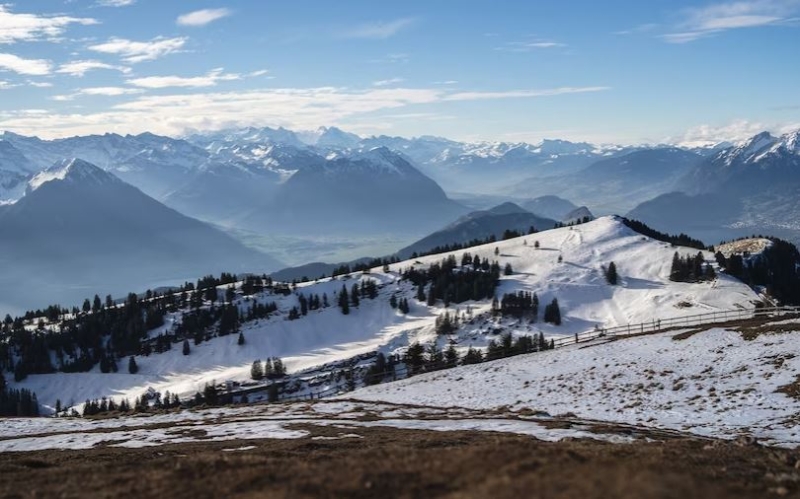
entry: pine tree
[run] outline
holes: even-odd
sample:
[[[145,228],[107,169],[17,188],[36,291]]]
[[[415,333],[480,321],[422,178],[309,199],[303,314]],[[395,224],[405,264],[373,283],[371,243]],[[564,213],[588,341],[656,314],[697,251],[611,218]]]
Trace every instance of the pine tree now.
[[[444,354],[444,360],[447,367],[454,367],[458,364],[459,360],[459,354],[455,348],[454,344],[451,343],[447,349]]]
[[[250,374],[252,380],[260,380],[264,378],[264,371],[261,360],[257,360],[252,363]]]
[[[513,270],[511,265],[510,263],[506,263],[504,270],[504,274],[507,276],[511,275],[513,274]]]
[[[442,369],[444,366],[444,357],[443,352],[439,348],[435,340],[434,342],[429,345],[427,355],[426,364],[427,370],[432,371]]]
[[[352,306],[354,307],[358,307],[360,302],[359,295],[360,294],[358,285],[357,284],[353,284],[350,297]]]
[[[395,294],[393,294],[391,295],[389,303],[391,308],[393,309],[397,309],[398,307],[398,303],[397,298]]]
[[[419,373],[424,365],[425,361],[423,356],[424,352],[424,348],[418,341],[409,346],[404,356],[404,362],[408,367],[410,376]]]
[[[138,373],[139,369],[134,357],[132,355],[129,359],[128,370],[130,374],[134,374]]]
[[[245,340],[244,336],[242,332],[240,332],[238,337],[237,344],[240,346],[245,344]]]
[[[345,285],[343,285],[338,298],[338,305],[341,310],[341,314],[347,315],[349,314],[350,302],[347,290]]]
[[[617,285],[618,281],[617,269],[614,261],[610,262],[606,271],[606,275],[605,275],[607,282],[611,285]]]
[[[188,339],[184,339],[183,343],[182,350],[183,355],[189,355],[190,353],[190,345]]]

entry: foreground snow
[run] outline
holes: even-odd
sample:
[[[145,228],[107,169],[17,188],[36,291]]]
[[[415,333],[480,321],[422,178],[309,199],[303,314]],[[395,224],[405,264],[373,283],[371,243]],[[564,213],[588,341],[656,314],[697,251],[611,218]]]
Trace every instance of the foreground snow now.
[[[433,408],[418,408],[377,404],[329,401],[310,404],[281,404],[188,411],[149,417],[133,416],[102,420],[21,418],[10,420],[0,428],[0,452],[31,451],[49,449],[78,450],[104,446],[134,448],[184,443],[237,440],[309,438],[326,439],[361,438],[354,430],[371,427],[388,427],[404,429],[442,431],[491,431],[526,435],[547,441],[558,441],[565,438],[589,438],[614,442],[629,442],[634,438],[599,431],[595,432],[586,425],[553,428],[534,418],[490,416],[467,410],[444,411]],[[338,436],[312,436],[314,426],[327,426],[342,429]],[[231,452],[250,450],[253,446],[243,446],[222,450]]]
[[[741,434],[749,434],[769,444],[793,447],[800,445],[800,401],[777,391],[779,387],[795,382],[800,374],[800,358],[794,354],[800,341],[800,323],[794,322],[794,331],[774,334],[762,334],[748,341],[739,331],[712,328],[681,339],[673,338],[680,332],[674,332],[575,346],[423,375],[394,383],[365,388],[348,395],[358,400],[478,409],[510,408],[514,410],[530,409],[556,415],[570,413],[582,418],[628,423],[690,432],[704,436],[732,438]],[[780,321],[781,329],[786,330],[788,321]]]

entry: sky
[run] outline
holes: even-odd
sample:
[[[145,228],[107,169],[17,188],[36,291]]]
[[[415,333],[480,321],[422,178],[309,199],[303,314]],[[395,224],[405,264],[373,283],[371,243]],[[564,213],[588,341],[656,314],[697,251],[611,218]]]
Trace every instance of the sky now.
[[[440,136],[461,140],[539,141],[545,138],[602,143],[693,143],[740,140],[766,129],[778,134],[800,126],[800,0],[746,0],[730,2],[667,0],[628,1],[414,0],[391,2],[356,0],[217,0],[22,0],[0,4],[0,130],[50,138],[97,133],[152,133],[179,136],[193,132],[247,126],[280,126],[301,130],[333,125],[361,135]]]

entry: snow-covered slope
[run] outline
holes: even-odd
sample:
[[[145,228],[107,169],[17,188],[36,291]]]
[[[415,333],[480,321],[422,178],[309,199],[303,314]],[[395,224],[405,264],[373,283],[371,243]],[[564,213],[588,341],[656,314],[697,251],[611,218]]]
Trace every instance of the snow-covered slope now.
[[[91,373],[32,375],[19,385],[35,390],[43,404],[52,408],[56,399],[77,402],[106,395],[133,399],[148,387],[189,397],[209,381],[247,380],[253,360],[276,356],[284,359],[291,372],[377,350],[387,353],[402,353],[411,341],[446,343],[450,338],[437,336],[434,325],[437,317],[446,310],[472,316],[452,338],[460,349],[485,346],[498,329],[516,336],[542,333],[548,338],[588,331],[598,326],[611,326],[700,313],[707,311],[752,308],[759,297],[738,280],[720,274],[716,281],[694,284],[673,282],[668,279],[673,253],[696,254],[698,250],[676,247],[639,235],[611,216],[577,226],[552,230],[452,253],[459,262],[464,252],[514,267],[512,275],[502,276],[496,294],[523,291],[536,292],[544,305],[556,297],[560,303],[563,322],[560,326],[490,316],[491,301],[467,302],[446,309],[441,301],[431,307],[415,299],[416,287],[400,278],[400,272],[413,266],[419,268],[439,262],[448,255],[433,255],[390,265],[388,273],[378,268],[369,273],[299,284],[297,293],[325,295],[334,306],[313,311],[297,320],[286,320],[289,309],[299,304],[296,293],[286,296],[266,293],[255,298],[262,302],[276,301],[280,312],[267,320],[245,323],[242,329],[247,343],[237,346],[235,336],[219,337],[192,347],[191,355],[183,356],[178,346],[163,354],[137,357],[139,374],[101,374],[96,366]],[[336,307],[335,293],[363,279],[375,280],[380,288],[376,300],[362,299],[360,306],[344,316]],[[608,286],[601,267],[613,261],[619,270],[620,285]],[[388,306],[391,295],[408,299],[411,313],[404,315]],[[170,315],[166,327],[179,320],[179,315]],[[240,307],[249,307],[249,301],[239,300]],[[713,262],[713,254],[705,253],[707,261]]]
[[[800,323],[794,322],[793,332],[760,335],[753,339],[745,339],[742,332],[715,328],[683,338],[672,332],[584,346],[579,345],[418,376],[403,381],[366,388],[347,395],[353,399],[433,406],[544,411],[553,415],[572,414],[579,418],[619,422],[687,431],[703,435],[728,438],[749,434],[767,443],[795,447],[800,445],[800,432],[796,423],[800,408],[800,399],[779,391],[781,387],[794,383],[800,371],[800,360],[793,353],[800,338]]]

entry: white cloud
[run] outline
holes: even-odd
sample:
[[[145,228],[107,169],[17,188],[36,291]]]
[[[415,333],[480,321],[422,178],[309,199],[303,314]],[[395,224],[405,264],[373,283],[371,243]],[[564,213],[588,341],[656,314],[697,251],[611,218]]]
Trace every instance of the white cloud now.
[[[59,15],[51,16],[22,13],[13,13],[9,11],[10,4],[0,4],[0,44],[4,44],[53,38],[60,36],[70,24],[91,25],[99,23],[94,19],[88,18],[81,18]]]
[[[53,87],[53,84],[49,82],[45,82],[27,81],[26,84],[32,86],[36,88],[49,88]]]
[[[530,98],[582,93],[598,92],[610,90],[610,87],[600,86],[594,86],[592,87],[561,87],[549,89],[508,91],[494,92],[460,92],[447,95],[442,98],[446,101],[465,101],[516,98]]]
[[[346,38],[383,39],[389,38],[397,34],[401,31],[413,25],[416,21],[412,18],[401,18],[388,22],[374,22],[361,25],[341,34]]]
[[[128,80],[128,83],[139,87],[155,89],[174,87],[194,88],[215,86],[219,81],[230,81],[242,79],[242,76],[238,74],[227,74],[222,72],[222,69],[215,69],[204,76],[190,77],[168,76],[156,76],[137,78]]]
[[[143,92],[143,90],[123,87],[90,87],[77,90],[77,91],[71,94],[57,95],[51,98],[57,101],[70,101],[80,96],[109,96],[114,97],[118,96],[138,94]]]
[[[494,50],[510,52],[529,52],[537,50],[568,47],[566,44],[549,40],[537,40],[535,41],[509,42],[501,46],[496,47]]]
[[[618,31],[611,33],[617,35],[629,35],[645,33],[650,32],[656,29],[659,25],[655,23],[644,23],[629,29]]]
[[[127,74],[132,70],[128,67],[124,66],[113,65],[94,60],[80,60],[78,61],[74,61],[63,64],[56,70],[56,73],[67,74],[78,77],[82,77],[89,71],[101,69],[116,70]]]
[[[18,85],[5,80],[0,80],[0,90],[3,90],[11,88],[18,86]]]
[[[177,18],[177,24],[183,26],[190,26],[195,27],[200,26],[204,26],[212,22],[231,15],[232,11],[226,8],[218,8],[214,9],[204,9],[181,15]]]
[[[0,70],[12,71],[20,74],[38,76],[50,74],[51,66],[50,61],[39,59],[25,59],[13,54],[4,53],[0,53]]]
[[[0,120],[0,128],[49,137],[60,137],[79,134],[102,133],[110,131],[121,133],[138,133],[146,131],[163,134],[179,135],[189,130],[214,130],[242,126],[257,126],[267,124],[299,129],[311,129],[321,125],[339,125],[372,116],[377,112],[390,111],[395,114],[416,113],[421,111],[408,107],[450,101],[514,98],[530,98],[602,90],[606,87],[575,87],[507,92],[453,92],[441,87],[433,88],[383,88],[353,89],[329,87],[314,88],[284,88],[243,91],[194,93],[165,95],[142,95],[115,105],[102,112],[81,114],[49,112],[41,115],[10,115]],[[88,94],[84,89],[71,96]],[[138,90],[127,88],[124,94]]]
[[[248,77],[256,77],[263,76],[269,73],[269,71],[264,69],[260,70],[253,71],[247,74]]]
[[[97,0],[97,5],[107,7],[123,7],[133,5],[137,0]]]
[[[781,24],[792,20],[790,16],[800,11],[800,0],[745,0],[741,1],[713,4],[703,7],[686,9],[682,11],[684,21],[672,32],[661,36],[664,40],[671,43],[686,43],[728,30],[737,29],[759,27]]]
[[[662,142],[675,143],[687,147],[694,147],[716,144],[722,142],[737,142],[749,139],[753,136],[764,131],[769,131],[774,134],[781,134],[800,129],[800,123],[773,123],[769,124],[739,119],[724,125],[716,125],[704,124],[693,127],[686,131],[682,136],[665,138]]]
[[[393,85],[404,82],[406,80],[402,78],[389,78],[391,79],[380,80],[373,82],[373,86],[388,86]]]
[[[156,59],[160,57],[180,51],[188,39],[184,37],[168,38],[158,37],[149,41],[143,42],[133,41],[120,38],[111,38],[105,43],[89,46],[88,49],[98,52],[118,55],[125,61],[129,63],[136,63]]]

